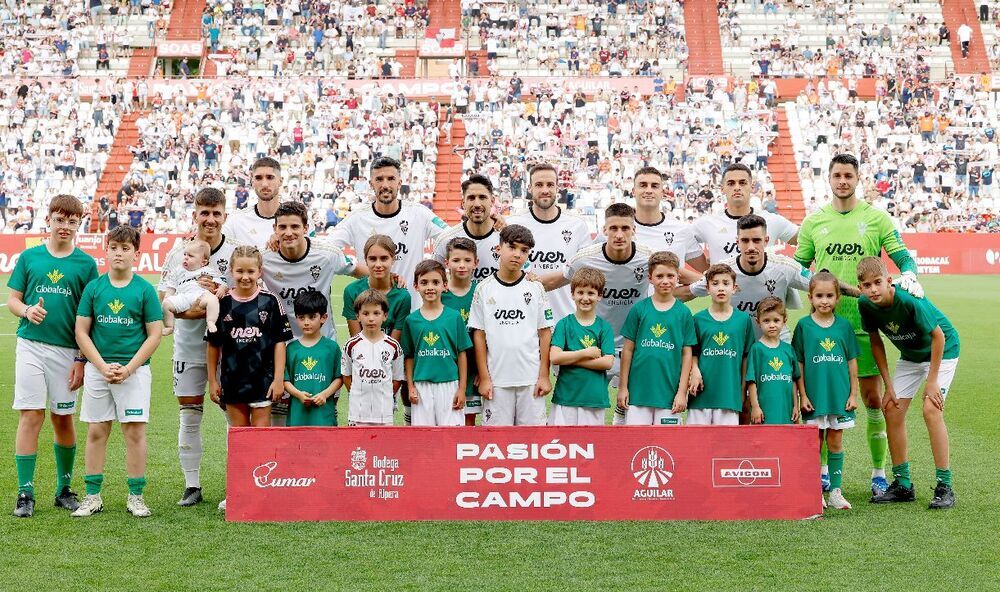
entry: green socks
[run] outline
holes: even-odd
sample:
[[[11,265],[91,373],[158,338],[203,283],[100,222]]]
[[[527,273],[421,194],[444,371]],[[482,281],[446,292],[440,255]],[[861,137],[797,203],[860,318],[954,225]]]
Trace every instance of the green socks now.
[[[146,484],[146,480],[144,476],[138,477],[128,477],[127,482],[130,495],[135,495],[140,496],[143,494],[143,490]]]
[[[886,430],[886,423],[883,415],[881,409],[867,409],[867,436],[872,462],[873,469],[880,470],[884,469],[888,455],[888,446]]]
[[[34,482],[33,484],[37,454],[30,455],[15,455],[15,460],[18,483],[18,492],[22,493],[34,494]]]
[[[909,462],[908,461],[892,467],[892,472],[894,477],[903,487],[910,488],[912,487],[912,483]]]
[[[76,446],[65,447],[55,443],[53,445],[57,476],[56,495],[59,495],[63,488],[70,486],[72,477],[76,451]]]
[[[840,489],[842,485],[844,458],[844,452],[834,453],[836,452],[829,452],[828,455],[831,483],[831,489]]]
[[[103,474],[96,474],[92,475],[85,475],[84,479],[87,495],[96,495],[100,494],[104,478]]]
[[[952,473],[950,469],[936,468],[936,479],[938,484],[946,485],[950,487],[952,486]]]
[[[821,466],[825,467],[828,466],[828,448],[825,439],[821,441],[820,458]]]

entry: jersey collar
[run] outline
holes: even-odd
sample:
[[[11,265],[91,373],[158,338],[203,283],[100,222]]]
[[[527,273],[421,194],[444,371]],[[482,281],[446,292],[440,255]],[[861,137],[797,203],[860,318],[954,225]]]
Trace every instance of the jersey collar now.
[[[729,213],[728,209],[726,208],[723,213],[728,218],[734,220],[738,220],[744,216],[735,216]],[[751,207],[748,215],[753,215],[755,210]]]
[[[541,224],[550,224],[554,223],[560,219],[562,211],[560,206],[553,206],[557,208],[557,216],[551,220],[542,220],[538,218],[534,211],[533,205],[528,205],[528,211],[532,218],[537,222]]]
[[[254,212],[257,217],[264,220],[274,220],[275,216],[267,217],[264,216],[259,213],[258,206],[260,204],[255,204],[254,207]]]
[[[277,252],[281,259],[288,263],[297,263],[303,261],[308,255],[310,251],[311,247],[311,240],[308,236],[304,237],[308,246],[302,256],[296,259],[290,259],[284,256],[280,249]]]
[[[467,226],[468,220],[462,222],[462,227],[467,237],[475,241],[487,239],[490,236],[495,232],[495,228],[491,226],[489,231],[483,235],[473,235]]]
[[[741,257],[737,256],[736,261],[737,266],[740,272],[744,275],[748,277],[753,277],[761,274],[766,268],[768,261],[768,256],[765,252],[764,257],[764,263],[758,271],[754,272],[749,271],[743,268],[741,264],[740,258]]]
[[[494,271],[493,274],[498,283],[506,287],[511,287],[515,286],[524,280],[527,274],[523,271],[520,272],[521,274],[517,280],[513,282],[506,282],[499,278],[498,272]]]
[[[632,241],[631,246],[631,251],[629,256],[626,260],[622,261],[615,261],[609,258],[607,251],[607,243],[602,244],[602,254],[606,260],[610,263],[618,265],[626,264],[632,261],[636,255],[637,249],[635,241]]]
[[[661,217],[659,221],[651,224],[642,223],[636,219],[636,224],[640,226],[647,227],[655,227],[660,225],[664,223],[666,219],[665,213],[661,212]]]
[[[397,199],[398,203],[398,207],[396,211],[390,214],[382,214],[378,212],[375,208],[375,203],[372,204],[372,210],[375,215],[380,218],[387,219],[393,218],[398,215],[401,211],[402,207],[402,201]]]

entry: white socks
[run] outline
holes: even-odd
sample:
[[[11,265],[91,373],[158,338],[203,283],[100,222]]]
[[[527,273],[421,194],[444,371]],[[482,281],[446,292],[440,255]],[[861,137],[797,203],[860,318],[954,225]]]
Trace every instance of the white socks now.
[[[200,488],[200,467],[203,455],[203,443],[201,429],[203,414],[203,405],[182,405],[180,411],[179,420],[178,446],[180,463],[185,479],[186,487]]]

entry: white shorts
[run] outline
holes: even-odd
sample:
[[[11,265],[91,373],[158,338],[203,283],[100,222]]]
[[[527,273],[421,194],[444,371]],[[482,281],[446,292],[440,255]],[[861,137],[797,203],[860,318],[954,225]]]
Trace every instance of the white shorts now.
[[[418,382],[414,385],[420,397],[419,403],[411,404],[411,426],[465,426],[465,408],[452,409],[453,400],[458,389],[458,380],[444,383]]]
[[[198,291],[191,291],[179,292],[164,299],[164,304],[170,304],[175,313],[183,313],[191,309],[196,302],[204,295],[208,293],[205,289]]]
[[[821,430],[829,429],[836,430],[845,430],[855,427],[855,419],[851,417],[831,414],[812,418],[814,419],[805,420],[805,424],[817,426]]]
[[[633,405],[629,405],[626,411],[624,425],[641,426],[649,426],[654,425],[659,426],[682,425],[683,423],[681,415],[673,413],[670,408],[661,408]]]
[[[466,404],[464,410],[464,415],[474,415],[481,414],[483,410],[482,396],[477,393],[471,395],[467,395],[466,400]]]
[[[689,409],[687,413],[687,425],[739,425],[739,413],[728,409]]]
[[[116,420],[120,423],[139,422],[148,423],[149,419],[151,391],[151,373],[149,364],[142,366],[121,384],[109,384],[93,364],[87,363],[85,367],[84,382],[84,391],[79,419],[86,423],[98,423]]]
[[[545,425],[545,419],[546,405],[544,397],[534,397],[535,384],[527,386],[505,387],[493,387],[493,399],[484,400],[483,426]]]
[[[578,425],[583,425],[592,426],[605,424],[605,414],[606,410],[602,408],[578,407],[553,404],[550,411],[548,419],[548,425],[553,426]]]
[[[69,380],[77,350],[43,343],[18,337],[16,341],[15,360],[15,377],[13,410],[44,410],[48,408],[53,415],[72,415],[77,409],[77,393],[69,390]]]
[[[917,363],[904,360],[898,360],[893,378],[893,385],[898,399],[913,399],[919,391],[929,372],[930,362]],[[958,358],[941,361],[938,374],[938,384],[941,390],[942,398],[946,399],[957,370]]]
[[[173,366],[173,389],[174,395],[179,397],[196,396],[204,396],[207,383],[207,365],[202,364],[174,361]]]

